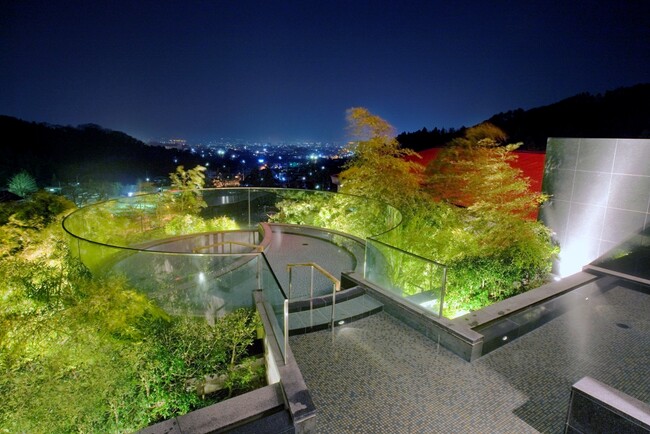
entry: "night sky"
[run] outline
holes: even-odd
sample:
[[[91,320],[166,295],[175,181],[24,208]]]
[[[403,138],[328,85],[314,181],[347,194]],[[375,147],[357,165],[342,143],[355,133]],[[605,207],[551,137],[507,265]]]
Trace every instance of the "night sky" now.
[[[362,105],[391,122],[398,132],[424,128],[471,126],[499,112],[549,104],[581,92],[596,93],[650,81],[650,0],[576,1],[359,1],[113,1],[0,1],[0,113],[31,121],[68,125],[94,123],[144,139],[182,137],[193,141],[229,137],[257,140],[345,140],[345,109]]]

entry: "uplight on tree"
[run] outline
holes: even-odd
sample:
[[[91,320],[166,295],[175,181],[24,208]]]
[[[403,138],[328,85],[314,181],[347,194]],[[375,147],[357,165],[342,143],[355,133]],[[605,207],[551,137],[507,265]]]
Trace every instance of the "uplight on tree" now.
[[[9,182],[8,186],[8,190],[13,193],[24,198],[38,189],[35,179],[26,171],[22,171],[17,174],[13,176]]]

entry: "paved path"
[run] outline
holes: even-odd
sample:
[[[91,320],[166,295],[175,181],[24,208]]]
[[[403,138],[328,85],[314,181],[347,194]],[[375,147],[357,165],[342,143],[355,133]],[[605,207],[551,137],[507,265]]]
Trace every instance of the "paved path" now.
[[[283,232],[279,229],[274,229],[271,242],[266,254],[270,264],[283,288],[287,291],[289,284],[289,276],[286,270],[287,264],[296,263],[315,262],[339,279],[342,271],[352,271],[356,265],[356,260],[352,254],[340,247],[326,240],[319,238]],[[310,267],[298,267],[293,270],[292,299],[309,297],[310,275]],[[314,271],[314,279],[315,295],[332,293],[332,283],[318,272]]]
[[[389,315],[382,313],[336,329],[334,334],[326,331],[291,337],[290,344],[319,412],[319,433],[561,433],[564,429],[570,386],[584,376],[590,376],[647,403],[650,399],[650,295],[622,287],[616,287],[590,301],[585,307],[570,312],[472,363],[466,362]]]

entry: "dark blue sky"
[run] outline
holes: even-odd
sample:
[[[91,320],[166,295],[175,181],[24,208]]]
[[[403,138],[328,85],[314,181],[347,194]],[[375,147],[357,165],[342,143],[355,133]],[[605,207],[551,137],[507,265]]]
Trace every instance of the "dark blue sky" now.
[[[391,122],[398,132],[427,128],[471,126],[501,111],[545,105],[580,92],[597,93],[650,80],[650,0],[578,1],[499,0],[491,1],[253,1],[14,1],[0,0],[0,113],[28,120],[68,125],[95,123],[145,139],[175,136],[197,141],[221,136],[261,140],[345,140],[345,109],[362,105]]]

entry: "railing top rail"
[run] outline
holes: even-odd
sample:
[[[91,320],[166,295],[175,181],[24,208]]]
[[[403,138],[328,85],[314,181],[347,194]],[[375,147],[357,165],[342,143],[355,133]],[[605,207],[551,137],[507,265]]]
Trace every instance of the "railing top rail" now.
[[[446,269],[447,265],[443,264],[431,259],[409,252],[392,245],[388,244],[377,239],[373,237],[369,237],[367,240],[371,242],[375,242],[384,246],[391,249],[396,250],[409,256],[432,263],[438,266],[442,267]]]
[[[341,283],[339,279],[338,279],[329,272],[316,263],[312,262],[308,262],[306,263],[293,263],[287,264],[287,270],[290,271],[294,267],[311,267],[317,270],[327,278],[335,284],[336,291],[340,291],[340,287]]]
[[[65,232],[74,238],[97,245],[122,249],[139,250],[137,247],[98,241],[88,234],[84,233],[77,233],[77,231],[69,227],[70,223],[76,218],[85,218],[85,213],[94,208],[115,204],[142,206],[156,206],[155,199],[163,196],[165,192],[156,192],[125,198],[115,198],[85,206],[78,209],[67,215],[62,222],[62,226]],[[397,218],[390,223],[390,227],[383,232],[373,235],[378,236],[393,230],[401,224],[402,220],[402,214],[398,209],[385,202],[378,200],[350,194],[317,190],[291,189],[259,187],[228,187],[222,188],[199,189],[199,191],[207,193],[215,192],[220,193],[236,192],[261,193],[267,192],[282,196],[286,193],[303,193],[320,195],[343,196],[351,197],[364,202],[375,202],[384,205],[391,213],[395,211]],[[181,191],[169,192],[172,194],[177,194]],[[190,235],[194,234],[182,234],[181,236]]]
[[[197,254],[199,251],[208,249],[214,247],[218,247],[224,245],[237,245],[254,249],[254,251],[259,252],[263,250],[263,246],[257,244],[235,241],[228,240],[228,241],[214,243],[209,245],[196,247],[192,251]]]

